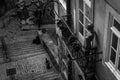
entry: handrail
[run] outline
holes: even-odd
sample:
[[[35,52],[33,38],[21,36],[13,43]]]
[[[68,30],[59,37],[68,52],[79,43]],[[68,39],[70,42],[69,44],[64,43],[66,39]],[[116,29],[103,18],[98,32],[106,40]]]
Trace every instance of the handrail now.
[[[63,18],[64,17],[59,16],[55,10],[54,9],[54,14],[56,14],[60,19],[61,20],[63,21],[66,26],[66,27],[69,31],[71,33],[71,37],[73,35],[74,37],[74,34],[70,28],[67,23]],[[79,40],[78,39],[79,44],[81,44]],[[62,7],[63,7],[61,3],[60,3]],[[64,36],[64,35],[63,34],[63,36]]]
[[[52,0],[54,1],[50,1],[45,4],[43,11],[44,14],[47,6],[48,5],[52,3],[58,3],[56,4],[61,5],[59,6],[64,8],[62,4],[58,1],[56,0]],[[71,33],[73,36],[73,33],[64,19],[58,15],[56,11],[54,9],[50,9],[53,10],[54,14],[56,14],[64,23]]]
[[[55,10],[54,9],[54,13],[61,19],[59,20],[62,20],[68,29],[71,33],[73,36],[74,34],[69,27],[67,23],[63,18],[59,16]]]
[[[52,56],[50,57],[55,68],[59,73],[60,71],[60,66],[59,65],[54,58],[54,56],[53,56],[51,51],[47,44],[43,41],[45,40],[42,40],[43,46],[47,52],[49,56]],[[60,73],[63,78],[63,80],[67,80],[65,77],[62,73]],[[55,66],[54,64],[55,62]]]
[[[53,55],[52,54],[51,50],[50,49],[46,43],[42,40],[41,39],[42,45],[50,57],[53,63],[53,65],[56,67],[54,68],[58,71],[61,71],[59,69],[59,65],[56,61]],[[54,65],[54,62],[55,64],[57,65]]]
[[[83,64],[82,66],[81,64],[79,65],[79,59],[80,59],[80,61],[82,61],[81,59],[85,59],[85,61],[87,61],[86,55],[84,54],[85,52],[84,50],[85,48],[81,46],[80,48],[81,48],[81,51],[79,50],[79,51],[77,51],[78,54],[80,54],[81,57],[77,57],[77,58],[75,58],[72,56],[72,51],[71,51],[70,46],[75,47],[71,45],[71,43],[69,44],[67,43],[69,40],[70,39],[70,35],[74,37],[74,36],[76,37],[65,20],[63,19],[63,17],[59,16],[59,14],[53,8],[52,11],[59,18],[61,22],[59,23],[62,24],[62,26],[60,25],[60,28],[62,32],[63,36],[62,36],[62,40],[61,41],[63,41],[65,43],[66,48],[69,54],[71,54],[69,55],[71,59],[74,61],[76,61],[79,66],[82,67],[81,70],[83,69],[84,66],[84,70],[83,70],[83,73],[86,73],[86,69],[88,69],[88,67],[86,66],[86,62],[85,65]],[[75,39],[78,43],[77,44],[80,44],[80,45],[77,45],[80,46],[81,45],[81,42],[78,40],[78,38],[77,39]],[[66,31],[68,31],[68,34],[66,35]],[[72,49],[74,50],[73,52],[76,50],[75,48]],[[85,74],[85,77],[87,77],[86,74]],[[67,38],[67,41],[66,41],[66,38]],[[57,3],[59,4],[58,2]],[[84,63],[84,62],[81,62]],[[75,46],[77,46],[75,45]],[[83,57],[81,58],[81,57]],[[54,2],[54,1],[53,1]],[[62,5],[61,6],[62,6]],[[58,27],[59,27],[59,26]],[[64,33],[64,34],[63,34]],[[75,43],[76,44],[76,43]],[[78,47],[77,47],[78,48]],[[81,54],[80,53],[81,53]],[[73,59],[72,58],[73,58]],[[78,59],[78,60],[77,59]],[[83,60],[84,61],[84,60]]]
[[[57,15],[60,18],[60,20],[62,20],[65,25],[66,28],[69,30],[70,33],[71,33],[71,37],[73,35],[74,36],[74,34],[69,27],[66,21],[63,19],[63,17],[59,16],[55,10],[52,11],[54,12],[55,15]],[[71,51],[69,50],[69,47],[70,45],[69,45],[65,41],[63,37],[63,42],[62,43],[65,45],[68,52],[70,55],[74,59],[74,57],[72,55]],[[61,5],[61,7],[63,7],[62,4],[59,1],[53,1],[53,2],[56,2],[57,4]],[[78,40],[79,44],[82,44]],[[64,36],[64,35],[63,35]],[[60,38],[61,39],[61,38]],[[61,41],[62,41],[62,40]],[[68,41],[67,41],[68,42]],[[64,42],[64,43],[63,42]]]
[[[78,69],[79,71],[80,69],[80,73],[81,72],[84,79],[85,80],[84,75],[84,71],[82,70],[83,69],[77,66],[80,66],[76,59],[76,58],[73,57],[71,52],[67,46],[67,45],[63,40],[59,40],[62,41],[62,45],[63,43],[68,53],[66,54],[69,54],[72,59],[73,60],[75,64]],[[60,37],[60,39],[61,39],[61,38]]]

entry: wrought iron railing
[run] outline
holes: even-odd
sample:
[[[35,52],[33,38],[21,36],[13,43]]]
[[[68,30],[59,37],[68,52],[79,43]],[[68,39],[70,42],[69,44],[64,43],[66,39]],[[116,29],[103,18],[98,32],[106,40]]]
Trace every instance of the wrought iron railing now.
[[[78,39],[74,34],[70,28],[67,23],[63,18],[64,17],[59,16],[55,10],[54,9],[52,10],[51,8],[51,12],[55,14],[59,19],[57,23],[58,26],[61,30],[62,34],[62,38],[61,38],[63,42],[63,43],[67,49],[67,51],[69,55],[70,56],[72,61],[76,61],[79,66],[82,70],[85,75],[86,79],[87,80],[88,76],[86,71],[89,70],[87,66],[86,67],[87,61],[87,59],[90,58],[91,60],[91,65],[93,65],[92,67],[93,71],[94,74],[94,70],[93,66],[95,67],[95,55],[97,55],[92,53],[96,53],[96,50],[95,49],[91,50],[92,55],[88,56],[85,55],[85,49],[81,44],[81,43]],[[58,1],[57,3],[55,0],[56,3],[60,5]],[[54,4],[54,0],[53,2]],[[67,54],[66,56],[68,56]]]

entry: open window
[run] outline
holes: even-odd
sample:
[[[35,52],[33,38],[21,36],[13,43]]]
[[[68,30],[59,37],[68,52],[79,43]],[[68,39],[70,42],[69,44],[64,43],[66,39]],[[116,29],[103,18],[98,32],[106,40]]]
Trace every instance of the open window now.
[[[87,28],[86,28],[88,25],[93,23],[93,0],[78,0],[79,2],[79,22],[78,20],[79,24],[79,27],[78,25],[79,29],[79,35],[81,35],[83,39],[85,37],[87,30]]]

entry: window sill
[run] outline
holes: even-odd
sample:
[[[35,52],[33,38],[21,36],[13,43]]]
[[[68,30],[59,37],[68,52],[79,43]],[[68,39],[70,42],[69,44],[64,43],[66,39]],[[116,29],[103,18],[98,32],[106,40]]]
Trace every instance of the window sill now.
[[[115,69],[110,62],[105,62],[105,63],[107,66],[111,71],[118,80],[120,79],[120,75],[116,69],[115,71]]]

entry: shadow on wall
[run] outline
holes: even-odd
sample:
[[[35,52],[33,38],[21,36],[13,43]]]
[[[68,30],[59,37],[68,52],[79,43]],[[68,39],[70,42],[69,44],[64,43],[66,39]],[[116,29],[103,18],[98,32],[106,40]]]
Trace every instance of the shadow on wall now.
[[[0,17],[4,15],[7,11],[12,9],[15,8],[16,5],[15,4],[17,0],[0,0]]]
[[[96,33],[95,31],[95,44],[94,44],[97,48],[98,50],[100,47],[100,38],[99,40],[100,36],[100,31],[98,29]]]
[[[4,15],[7,10],[7,5],[5,1],[6,0],[0,0],[0,17],[3,16],[3,13]]]

